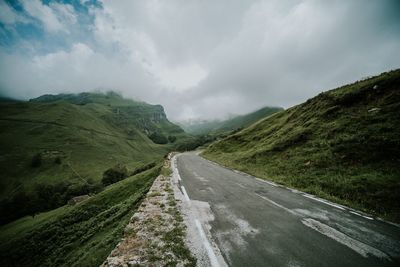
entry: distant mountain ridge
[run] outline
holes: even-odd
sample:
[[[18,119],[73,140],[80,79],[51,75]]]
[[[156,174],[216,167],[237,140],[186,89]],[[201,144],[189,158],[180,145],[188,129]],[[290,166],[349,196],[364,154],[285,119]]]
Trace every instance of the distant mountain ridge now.
[[[283,110],[283,108],[277,107],[264,107],[253,112],[247,114],[235,116],[229,119],[223,120],[203,121],[191,123],[180,123],[181,127],[187,132],[191,134],[195,134],[199,135],[204,134],[213,134],[224,133],[246,127],[254,123],[260,119],[278,112]]]
[[[36,103],[50,103],[65,102],[77,105],[100,104],[110,107],[113,113],[116,114],[116,120],[119,124],[124,123],[124,127],[130,126],[128,124],[134,125],[144,131],[148,135],[154,132],[161,132],[164,134],[179,134],[184,132],[179,126],[175,125],[168,120],[163,107],[160,105],[152,105],[144,102],[127,99],[116,93],[111,91],[106,93],[87,93],[87,92],[76,94],[60,94],[54,95],[48,94],[29,100],[29,102]]]

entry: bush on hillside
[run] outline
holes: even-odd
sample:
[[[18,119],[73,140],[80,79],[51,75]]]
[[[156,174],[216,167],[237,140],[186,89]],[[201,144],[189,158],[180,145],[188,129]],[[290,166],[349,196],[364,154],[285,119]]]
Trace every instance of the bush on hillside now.
[[[166,136],[161,133],[157,132],[153,132],[153,133],[149,135],[149,137],[154,143],[159,144],[167,144],[168,142],[168,140]]]
[[[169,137],[168,135],[168,140],[170,143],[174,143],[176,140],[177,139],[176,136],[170,135]]]
[[[62,162],[61,157],[56,157],[54,161],[55,164],[61,164]]]
[[[31,163],[31,167],[35,168],[40,167],[42,162],[42,158],[41,153],[39,153],[35,154],[32,158]]]
[[[65,205],[72,197],[93,193],[98,193],[101,189],[101,185],[91,182],[74,184],[65,182],[61,182],[56,184],[36,184],[32,190],[27,191],[22,188],[13,195],[5,199],[0,202],[0,226],[27,215],[33,216],[38,213],[50,210]]]
[[[118,164],[113,167],[107,170],[103,173],[102,183],[106,186],[117,182],[121,180],[122,180],[128,176],[128,172],[127,167],[121,164]]]

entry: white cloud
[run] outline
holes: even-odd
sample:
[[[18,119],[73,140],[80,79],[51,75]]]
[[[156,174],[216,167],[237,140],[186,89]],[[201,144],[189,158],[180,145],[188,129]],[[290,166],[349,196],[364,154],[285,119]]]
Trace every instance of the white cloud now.
[[[67,4],[53,3],[49,5],[44,4],[39,0],[23,0],[22,3],[25,11],[31,16],[41,22],[46,30],[53,33],[58,32],[69,32],[68,28],[66,24],[76,22],[76,15],[74,14],[74,10],[72,6]]]
[[[94,24],[78,27],[76,12],[72,6],[53,2],[46,6],[37,0],[25,1],[24,8],[31,16],[41,21],[48,32],[67,35],[72,44],[67,49],[28,57],[18,50],[11,54],[0,51],[0,89],[10,96],[31,97],[46,93],[73,92],[85,91],[100,87],[118,90],[125,95],[164,105],[169,116],[176,120],[198,117],[206,118],[221,117],[231,113],[244,113],[265,105],[277,105],[286,107],[299,103],[321,91],[373,74],[400,67],[400,17],[395,13],[394,2],[387,0],[368,2],[357,0],[324,2],[313,0],[261,0],[243,1],[239,0],[207,1],[135,1],[125,0],[113,1],[103,0],[101,9],[90,5],[90,15],[94,16]],[[0,15],[0,19],[12,23],[18,20],[14,11],[5,9]],[[73,34],[79,30],[92,33],[87,40],[82,40]]]
[[[49,4],[49,6],[57,16],[57,17],[61,22],[69,24],[73,24],[77,23],[77,16],[75,13],[74,7],[72,5],[68,4],[54,3],[53,2]]]
[[[183,91],[190,88],[198,85],[201,81],[207,77],[207,71],[197,64],[190,64],[186,65],[182,65],[174,68],[166,68],[159,70],[155,73],[158,77],[160,81],[161,86],[178,90],[179,91]]]
[[[6,24],[12,24],[20,22],[25,23],[28,21],[28,20],[21,15],[14,11],[6,2],[0,1],[0,21]]]

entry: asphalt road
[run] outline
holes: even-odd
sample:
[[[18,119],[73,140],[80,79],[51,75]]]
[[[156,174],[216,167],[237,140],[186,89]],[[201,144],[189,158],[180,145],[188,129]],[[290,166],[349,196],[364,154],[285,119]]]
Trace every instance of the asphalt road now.
[[[204,159],[193,153],[185,153],[177,156],[177,167],[184,187],[190,199],[209,203],[215,219],[210,222],[212,239],[218,246],[227,264],[231,266],[385,266],[400,266],[400,228],[396,225],[391,224],[339,205],[319,199],[307,194],[270,183],[245,174],[230,170]]]

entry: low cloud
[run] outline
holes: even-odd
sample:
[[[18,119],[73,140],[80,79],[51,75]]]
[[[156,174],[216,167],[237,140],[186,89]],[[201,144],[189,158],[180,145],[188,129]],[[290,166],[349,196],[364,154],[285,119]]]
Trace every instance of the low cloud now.
[[[43,37],[42,44],[48,49],[44,52],[40,49],[41,39],[27,53],[20,48],[26,47],[27,37],[21,32],[11,47],[0,46],[0,89],[2,94],[20,98],[31,98],[45,93],[78,92],[101,88],[119,90],[126,96],[164,105],[170,118],[177,121],[192,118],[219,118],[232,114],[244,113],[266,105],[290,107],[320,92],[374,74],[400,67],[400,19],[396,11],[399,7],[396,1],[335,1],[323,2],[310,0],[266,1],[219,1],[214,3],[201,1],[106,1],[93,5],[83,1],[84,5],[77,6],[52,2],[48,5],[38,1],[23,1],[24,12],[18,11],[9,5],[0,12],[0,21],[7,26],[2,32],[18,31],[17,26],[29,19],[38,20],[48,36]],[[64,37],[67,41],[65,47],[58,45]],[[52,42],[58,44],[48,48]],[[17,25],[10,30],[11,24]]]

